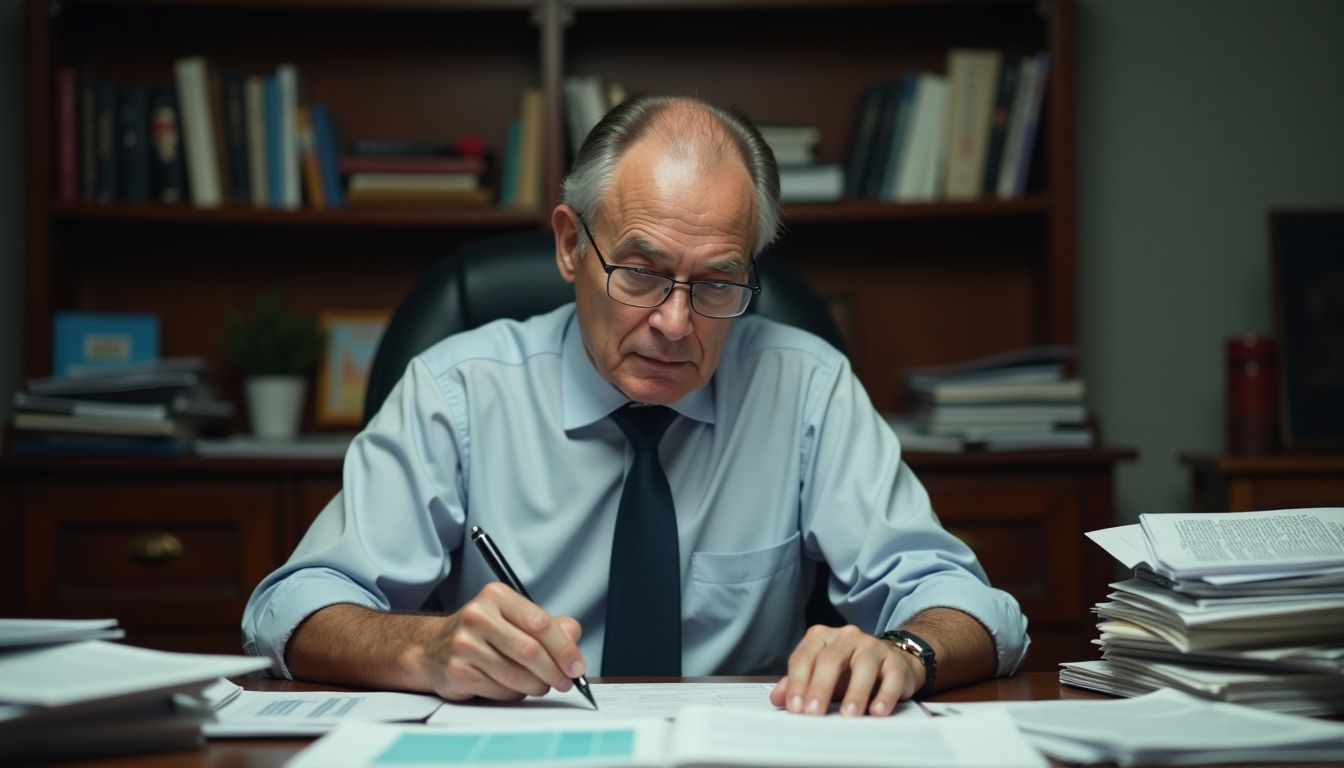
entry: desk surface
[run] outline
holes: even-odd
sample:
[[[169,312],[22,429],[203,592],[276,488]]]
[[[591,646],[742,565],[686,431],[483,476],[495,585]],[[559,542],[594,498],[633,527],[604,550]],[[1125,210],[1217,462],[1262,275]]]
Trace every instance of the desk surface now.
[[[203,749],[59,764],[63,766],[79,766],[108,768],[278,768],[312,740],[299,738],[209,740]],[[929,700],[948,702],[1072,699],[1083,700],[1108,699],[1105,695],[1060,685],[1057,672],[1029,672],[968,686],[939,694]],[[315,690],[335,690],[332,686],[299,682],[249,679],[238,680],[246,689],[282,691]],[[752,677],[717,677],[713,678],[677,678],[686,682],[773,682],[776,678]],[[626,678],[609,678],[593,677],[591,682],[628,682]],[[1293,768],[1319,764],[1295,763]],[[1237,768],[1254,768],[1247,764],[1238,764]]]

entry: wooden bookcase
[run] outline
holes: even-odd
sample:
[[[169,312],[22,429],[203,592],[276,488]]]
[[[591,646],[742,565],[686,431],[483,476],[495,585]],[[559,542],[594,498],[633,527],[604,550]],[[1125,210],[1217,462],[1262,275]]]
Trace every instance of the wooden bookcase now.
[[[49,374],[54,310],[155,311],[161,319],[163,355],[202,355],[214,363],[221,395],[239,401],[239,375],[223,351],[220,336],[227,316],[268,290],[307,310],[392,308],[417,275],[464,240],[517,228],[543,228],[568,158],[560,91],[567,74],[593,74],[619,80],[627,89],[690,92],[738,106],[761,123],[809,123],[820,127],[819,160],[843,163],[863,89],[912,69],[942,71],[949,47],[994,47],[1010,58],[1045,50],[1052,62],[1028,193],[1019,199],[901,205],[868,201],[788,206],[778,256],[795,266],[817,290],[849,304],[851,356],[876,405],[887,410],[902,406],[902,367],[942,363],[1032,344],[1076,341],[1072,0],[127,0],[28,0],[26,113],[25,376]],[[477,133],[498,155],[524,86],[543,88],[545,160],[542,210],[467,209],[197,210],[184,206],[58,203],[55,194],[55,74],[61,67],[112,80],[171,86],[174,58],[203,54],[213,67],[267,74],[283,61],[298,66],[302,100],[327,104],[343,138],[445,139]],[[27,614],[88,615],[122,608],[133,639],[172,647],[215,648],[236,634],[237,612],[257,574],[282,559],[339,479],[336,463],[6,459],[0,465],[0,525],[18,529],[22,567],[17,593],[0,595],[0,605]],[[1028,608],[1037,645],[1033,666],[1092,656],[1085,640],[1094,633],[1086,608],[1102,594],[1108,569],[1082,564],[1083,531],[1111,523],[1111,469],[1124,450],[993,456],[910,456],[949,526],[975,539],[993,578],[1005,577]],[[246,514],[225,503],[210,518],[236,535],[198,544],[240,547],[236,572],[205,574],[178,590],[130,592],[126,602],[81,602],[79,590],[98,574],[75,567],[75,540],[119,550],[131,547],[139,526],[161,529],[190,522],[204,489],[251,488]],[[229,593],[176,632],[162,617],[178,599],[212,588]],[[75,477],[109,492],[108,502],[90,511],[64,486]],[[106,568],[143,568],[127,584],[160,584],[174,568],[109,562]],[[1035,553],[1031,562],[1014,559],[1008,540]],[[29,567],[44,557],[66,566]]]

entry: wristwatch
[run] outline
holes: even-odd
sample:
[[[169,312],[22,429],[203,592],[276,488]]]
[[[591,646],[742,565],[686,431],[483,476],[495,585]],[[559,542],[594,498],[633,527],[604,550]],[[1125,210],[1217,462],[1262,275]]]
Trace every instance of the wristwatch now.
[[[923,686],[914,694],[914,698],[924,698],[933,692],[937,668],[937,664],[933,648],[929,643],[917,635],[905,630],[893,630],[881,634],[879,637],[890,642],[900,649],[914,655],[920,659],[925,671],[925,680]]]

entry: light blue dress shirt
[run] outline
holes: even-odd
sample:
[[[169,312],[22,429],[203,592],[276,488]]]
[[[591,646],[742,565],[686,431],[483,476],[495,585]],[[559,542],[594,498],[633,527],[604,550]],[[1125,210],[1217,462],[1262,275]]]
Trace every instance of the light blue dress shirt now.
[[[288,676],[283,654],[292,632],[305,617],[324,606],[347,602],[377,610],[456,609],[495,578],[468,539],[471,525],[488,530],[537,604],[553,615],[572,615],[585,628],[579,646],[591,674],[600,674],[610,553],[619,497],[633,451],[608,415],[628,400],[595,371],[582,346],[573,304],[523,322],[501,321],[449,337],[414,359],[378,414],[354,440],[344,460],[343,489],[319,515],[288,562],[257,585],[242,617],[246,653],[271,657],[276,673]],[[834,573],[829,596],[847,620],[874,634],[900,625],[927,608],[952,606],[984,624],[996,645],[999,675],[1015,672],[1027,650],[1026,621],[1013,597],[990,586],[972,551],[940,526],[923,487],[902,460],[899,442],[873,406],[841,353],[812,334],[749,315],[735,321],[712,381],[671,406],[680,414],[661,441],[660,458],[674,494],[681,560],[683,675],[780,673],[803,632],[803,607],[816,560],[826,560]]]

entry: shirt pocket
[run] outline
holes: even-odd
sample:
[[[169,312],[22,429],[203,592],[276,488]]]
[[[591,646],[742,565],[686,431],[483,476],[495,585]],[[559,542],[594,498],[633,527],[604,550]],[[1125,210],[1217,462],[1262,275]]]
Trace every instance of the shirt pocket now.
[[[801,623],[800,534],[796,532],[786,540],[766,547],[740,552],[693,552],[689,567],[689,585],[684,613],[684,629],[687,649],[695,649],[696,660],[686,666],[700,670],[694,674],[751,674],[775,668],[786,658],[796,640],[793,625]]]

